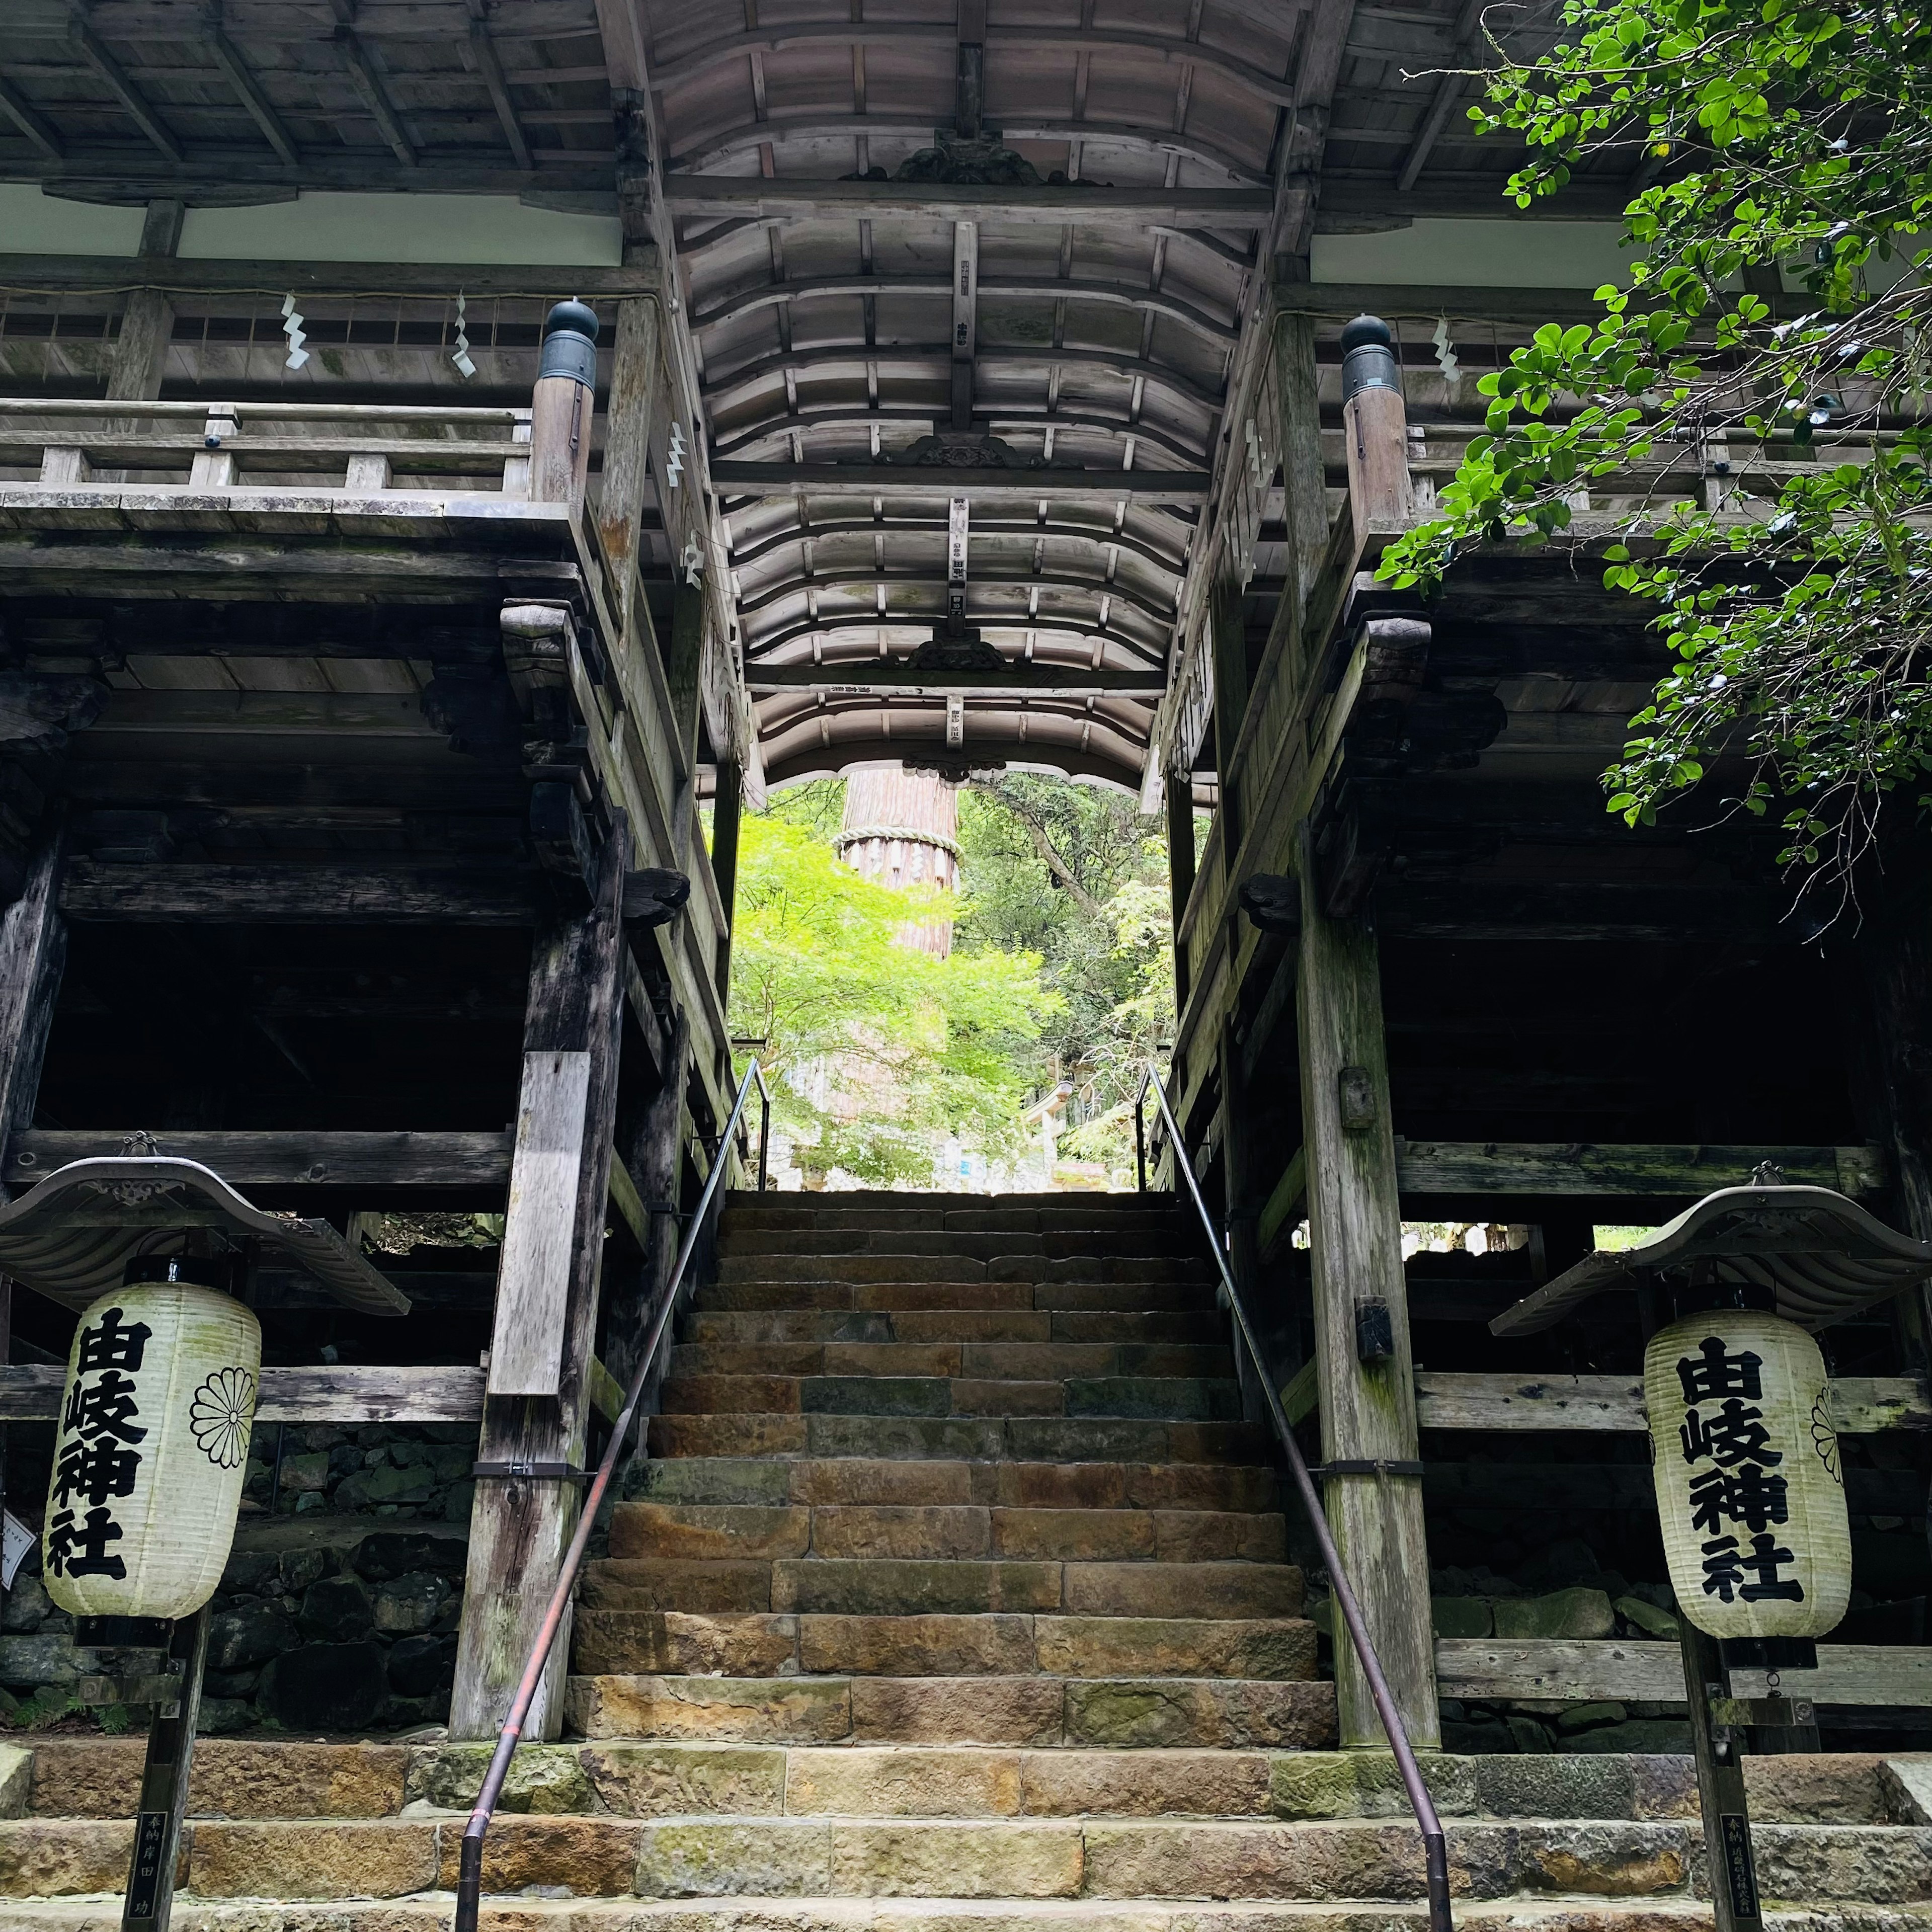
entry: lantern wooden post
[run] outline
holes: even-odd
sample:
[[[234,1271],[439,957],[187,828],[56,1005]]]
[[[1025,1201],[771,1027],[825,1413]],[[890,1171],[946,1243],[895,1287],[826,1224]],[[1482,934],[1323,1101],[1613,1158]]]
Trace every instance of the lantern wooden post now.
[[[194,1747],[208,1640],[211,1604],[204,1604],[196,1613],[175,1624],[169,1650],[170,1665],[179,1665],[183,1684],[178,1703],[158,1708],[151,1723],[139,1798],[136,1828],[122,1922],[122,1932],[167,1932],[171,1916],[180,1833],[190,1779]]]
[[[532,394],[530,499],[538,502],[578,502],[585,494],[594,414],[598,320],[584,304],[572,300],[554,306],[544,325],[538,375]]]
[[[586,914],[557,920],[536,938],[526,1005],[523,1086],[494,1317],[449,1736],[454,1738],[485,1738],[497,1730],[533,1646],[576,1522],[580,1492],[569,1472],[582,1467],[586,1445],[588,1392],[614,1135],[622,988],[623,876],[629,853],[628,826],[620,814],[601,852],[596,902]],[[569,1634],[567,1624],[556,1644],[524,1732],[526,1738],[554,1738],[560,1731]]]
[[[1412,1743],[1433,1749],[1440,1741],[1416,1411],[1376,934],[1360,918],[1331,919],[1322,904],[1305,827],[1297,861],[1303,896],[1297,992],[1317,1379],[1322,1418],[1327,1516]],[[1343,1747],[1379,1747],[1384,1732],[1352,1646],[1335,1644],[1340,1736]]]
[[[1364,314],[1343,328],[1343,425],[1350,498],[1357,529],[1408,520],[1412,512],[1412,484],[1408,466],[1406,410],[1390,330],[1381,319]]]

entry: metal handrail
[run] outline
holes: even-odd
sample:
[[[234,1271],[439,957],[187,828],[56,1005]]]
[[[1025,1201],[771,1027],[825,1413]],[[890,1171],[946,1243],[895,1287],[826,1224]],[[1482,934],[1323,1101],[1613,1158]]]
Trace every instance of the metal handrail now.
[[[625,1400],[586,1496],[554,1594],[506,1719],[462,1840],[452,1932],[476,1932],[480,1904],[484,1839],[576,1582],[597,1515],[676,1308],[678,1294],[704,1228],[706,1215],[729,1164],[725,1157],[754,1084],[762,1101],[758,1182],[762,1192],[767,1174],[771,1101],[760,1066],[754,1058],[740,1082],[713,1162],[686,1233]]]
[[[1208,1236],[1237,1334],[1253,1364],[1262,1390],[1329,1576],[1333,1594],[1389,1741],[1424,1843],[1431,1932],[1452,1932],[1446,1838],[1345,1571],[1318,1493],[1270,1377],[1226,1258],[1226,1240],[1204,1204],[1165,1089],[1153,1061],[1148,1061],[1136,1098],[1135,1117],[1140,1190],[1147,1191],[1146,1144],[1143,1120],[1145,1099],[1150,1087],[1166,1124],[1177,1169],[1183,1178]]]

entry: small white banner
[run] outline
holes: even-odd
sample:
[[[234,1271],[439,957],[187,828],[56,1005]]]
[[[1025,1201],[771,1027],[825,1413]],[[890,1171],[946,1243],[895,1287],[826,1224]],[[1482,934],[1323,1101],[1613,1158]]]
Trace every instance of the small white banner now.
[[[36,1533],[8,1510],[4,1514],[4,1526],[0,1526],[0,1588],[11,1590],[22,1558],[38,1542]]]

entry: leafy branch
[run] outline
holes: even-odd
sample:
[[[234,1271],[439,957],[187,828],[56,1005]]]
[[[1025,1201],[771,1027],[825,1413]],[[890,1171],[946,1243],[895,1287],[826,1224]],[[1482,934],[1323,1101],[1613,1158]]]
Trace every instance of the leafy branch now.
[[[1722,769],[1730,805],[1780,824],[1785,862],[1847,892],[1888,794],[1932,772],[1932,706],[1924,673],[1932,638],[1932,438],[1923,404],[1932,379],[1932,302],[1920,236],[1932,200],[1932,21],[1877,0],[1810,7],[1776,0],[1566,0],[1567,40],[1533,64],[1503,59],[1472,116],[1481,131],[1516,130],[1530,150],[1509,190],[1520,206],[1561,191],[1592,158],[1640,143],[1673,172],[1637,193],[1625,211],[1627,240],[1642,250],[1627,289],[1600,288],[1596,323],[1546,326],[1481,383],[1487,417],[1432,519],[1384,554],[1381,574],[1399,584],[1432,586],[1469,544],[1506,540],[1600,542],[1604,532],[1572,532],[1578,494],[1616,500],[1615,541],[1602,550],[1606,584],[1651,603],[1675,660],[1605,781],[1610,810],[1642,823]],[[1666,486],[1688,470],[1700,479],[1701,502],[1666,499]]]

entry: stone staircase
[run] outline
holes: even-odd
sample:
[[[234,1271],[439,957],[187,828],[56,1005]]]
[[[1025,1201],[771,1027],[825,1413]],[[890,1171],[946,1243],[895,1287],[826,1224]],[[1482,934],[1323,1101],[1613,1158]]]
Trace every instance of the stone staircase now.
[[[484,1924],[502,1932],[1388,1932],[1425,1926],[1419,1846],[1386,1753],[1339,1753],[1263,1436],[1241,1422],[1224,1326],[1188,1224],[1169,1206],[1136,1198],[841,1196],[737,1199],[724,1222],[721,1274],[684,1320],[650,1449],[580,1593],[566,1743],[524,1748],[489,1844]],[[424,1932],[448,1924],[458,1844],[488,1747],[232,1738],[200,1749],[175,1924],[194,1932]],[[1708,1874],[1688,1760],[1600,1756],[1432,1759],[1463,1925],[1660,1932],[1708,1924]],[[1790,1925],[1932,1928],[1932,1830],[1922,1828],[1927,1780],[1874,1757],[1789,1757],[1751,1765],[1763,1888]],[[46,1741],[0,1777],[0,1932],[111,1932],[127,1857],[140,1748],[134,1740]]]

